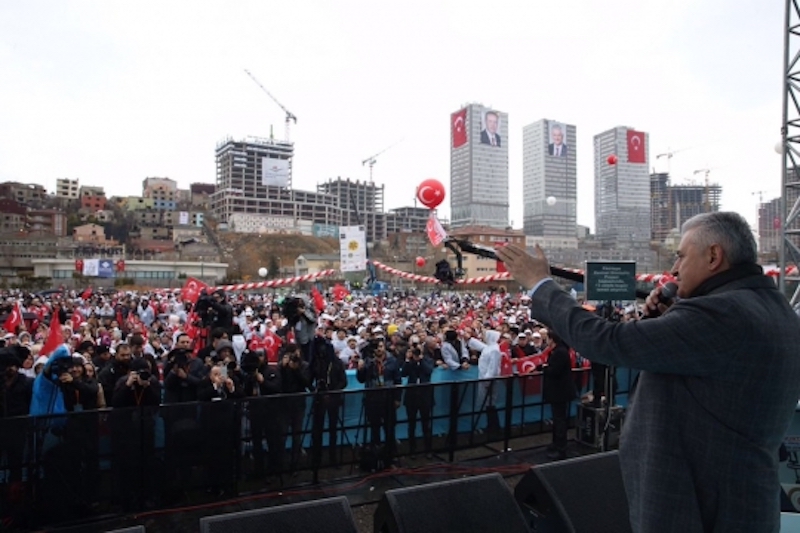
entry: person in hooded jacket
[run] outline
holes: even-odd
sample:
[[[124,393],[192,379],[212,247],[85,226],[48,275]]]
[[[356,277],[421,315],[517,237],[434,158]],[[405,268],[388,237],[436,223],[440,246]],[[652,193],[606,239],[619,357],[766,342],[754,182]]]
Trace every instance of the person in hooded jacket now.
[[[495,330],[487,330],[484,335],[485,343],[473,338],[468,343],[469,349],[480,350],[480,355],[478,359],[479,380],[490,380],[499,376],[502,356],[499,344],[500,338],[500,332]],[[497,394],[497,388],[494,381],[480,381],[477,400],[482,410],[485,409],[487,418],[487,431],[492,432],[500,431],[499,417],[496,406]]]

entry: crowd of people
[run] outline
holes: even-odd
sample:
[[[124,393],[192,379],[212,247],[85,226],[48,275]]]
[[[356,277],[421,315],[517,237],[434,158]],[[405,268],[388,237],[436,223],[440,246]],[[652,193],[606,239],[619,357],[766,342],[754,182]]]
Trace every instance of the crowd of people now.
[[[394,430],[397,410],[403,405],[407,413],[410,452],[432,454],[433,389],[426,386],[434,372],[459,372],[477,364],[480,379],[499,376],[503,357],[507,363],[545,353],[539,369],[551,374],[545,359],[558,339],[529,315],[527,296],[508,294],[503,288],[479,294],[443,294],[323,295],[316,291],[282,297],[267,293],[231,293],[215,290],[187,302],[179,291],[100,293],[57,291],[46,294],[5,293],[1,317],[25,317],[1,332],[0,366],[4,376],[0,397],[0,415],[4,429],[0,434],[0,449],[8,473],[2,480],[8,483],[20,482],[26,444],[25,431],[5,431],[14,424],[26,428],[23,416],[59,415],[103,409],[163,406],[165,464],[172,484],[181,485],[181,463],[203,435],[235,451],[240,432],[221,406],[229,400],[248,399],[247,418],[254,476],[261,477],[295,471],[302,454],[301,445],[307,397],[301,393],[313,393],[312,466],[317,469],[322,462],[324,434],[335,445],[341,425],[341,391],[348,387],[347,369],[365,389],[365,421],[370,430],[371,469],[390,466],[396,462]],[[212,436],[197,424],[196,402],[215,403],[208,416],[217,419]],[[490,432],[500,429],[492,391],[483,396]],[[567,433],[560,431],[563,417],[554,417],[558,429],[551,452],[563,458]],[[575,398],[575,389],[568,378],[565,392],[545,386],[545,397]],[[568,374],[581,360],[572,352],[563,365],[552,365],[552,373]],[[143,444],[122,438],[111,442],[122,450]],[[225,491],[223,478],[210,480],[216,491]],[[328,446],[331,463],[336,463],[336,445]],[[96,443],[81,452],[97,453]],[[123,417],[114,422],[121,428]]]

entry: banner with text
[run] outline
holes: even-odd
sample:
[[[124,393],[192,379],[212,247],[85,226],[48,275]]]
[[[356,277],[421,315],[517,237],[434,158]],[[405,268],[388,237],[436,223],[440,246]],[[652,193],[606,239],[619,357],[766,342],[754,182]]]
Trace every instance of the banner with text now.
[[[340,229],[340,270],[343,272],[356,272],[366,270],[366,262],[367,258],[366,253],[366,234],[363,226],[342,226]]]

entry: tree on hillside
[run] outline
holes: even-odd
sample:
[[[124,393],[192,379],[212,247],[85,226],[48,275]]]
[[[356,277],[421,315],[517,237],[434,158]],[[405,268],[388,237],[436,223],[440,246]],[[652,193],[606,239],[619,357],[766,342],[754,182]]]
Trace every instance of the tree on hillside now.
[[[269,272],[268,276],[271,278],[280,277],[280,265],[277,256],[271,255],[269,259],[268,268],[267,266]]]

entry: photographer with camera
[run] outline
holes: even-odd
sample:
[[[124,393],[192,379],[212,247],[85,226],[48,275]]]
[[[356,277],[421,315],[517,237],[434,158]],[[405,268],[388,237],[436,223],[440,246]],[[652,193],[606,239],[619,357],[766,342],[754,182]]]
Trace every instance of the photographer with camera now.
[[[240,374],[243,396],[248,399],[246,403],[248,417],[250,422],[250,433],[254,463],[254,478],[264,477],[264,451],[263,442],[266,438],[269,453],[267,472],[271,475],[278,475],[282,472],[284,447],[283,432],[283,414],[278,401],[267,397],[278,395],[282,393],[281,374],[277,366],[266,364],[265,353],[261,350],[256,351],[247,351],[243,353],[240,366]]]
[[[432,458],[432,431],[431,416],[434,403],[434,392],[432,386],[430,386],[431,376],[435,366],[433,359],[425,355],[418,346],[412,346],[407,349],[401,375],[408,378],[407,385],[411,385],[406,390],[404,400],[408,420],[409,452],[413,456],[416,450],[416,425],[418,415],[421,421],[425,452],[428,458]]]
[[[200,407],[200,417],[202,433],[204,463],[208,478],[210,493],[219,497],[230,491],[234,483],[233,477],[235,458],[238,449],[237,444],[240,433],[239,423],[241,417],[237,415],[237,406],[235,402],[228,401],[242,396],[243,391],[235,373],[236,361],[222,361],[211,368],[208,376],[201,383],[198,393],[198,400],[203,403]]]
[[[158,375],[154,374],[147,359],[140,358],[131,362],[127,374],[119,378],[114,389],[111,404],[114,408],[109,415],[112,447],[112,469],[115,474],[114,486],[118,489],[118,502],[126,511],[141,507],[144,502],[136,499],[145,495],[154,494],[158,485],[156,481],[159,473],[153,462],[155,451],[155,419],[161,396]]]
[[[209,295],[203,290],[195,306],[195,311],[202,321],[202,327],[212,329],[220,328],[230,333],[233,323],[233,310],[231,305],[227,302],[225,292],[219,289]]]
[[[401,370],[397,358],[387,353],[384,340],[380,339],[371,343],[364,351],[364,357],[359,361],[356,376],[359,382],[366,386],[364,401],[366,418],[371,430],[371,449],[366,451],[367,457],[364,464],[370,463],[370,470],[380,469],[380,462],[387,466],[392,464],[394,458],[396,410],[401,404],[402,392],[398,387],[402,384]],[[385,446],[381,450],[381,427],[385,434]]]
[[[323,338],[314,339],[313,348],[312,389],[314,393],[312,408],[313,413],[312,438],[312,467],[315,473],[318,471],[322,458],[322,442],[326,414],[328,419],[330,465],[336,464],[337,429],[340,410],[344,399],[342,394],[330,394],[330,392],[344,390],[348,384],[344,362],[336,355],[332,344]]]
[[[286,438],[291,430],[292,444],[289,469],[292,474],[296,469],[301,451],[302,441],[303,420],[306,410],[306,397],[299,394],[307,392],[311,385],[311,375],[309,363],[303,360],[298,346],[292,343],[285,345],[285,350],[280,365],[282,388],[282,393],[294,395],[283,399],[280,405],[284,414],[285,434]]]
[[[286,336],[289,330],[294,331],[295,342],[300,348],[301,353],[304,360],[311,363],[312,353],[312,342],[316,336],[317,320],[316,314],[312,305],[307,304],[303,298],[299,297],[291,297],[285,299],[283,304],[282,313],[287,321],[287,326],[277,333],[281,336]]]
[[[126,343],[123,342],[117,345],[113,360],[106,364],[100,372],[98,376],[98,381],[103,389],[104,396],[108,405],[112,405],[111,401],[114,395],[116,385],[120,378],[127,375],[131,362],[131,347]]]

